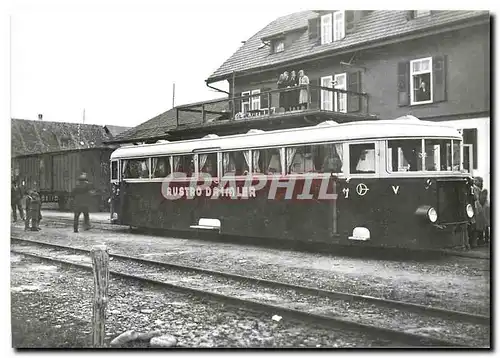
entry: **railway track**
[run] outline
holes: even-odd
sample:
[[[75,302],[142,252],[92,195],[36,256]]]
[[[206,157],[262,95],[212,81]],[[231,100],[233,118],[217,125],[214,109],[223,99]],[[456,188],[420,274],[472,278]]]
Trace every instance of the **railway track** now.
[[[239,306],[272,312],[286,317],[315,322],[332,327],[348,329],[378,335],[390,340],[416,346],[450,346],[489,347],[489,317],[435,308],[408,303],[346,293],[329,291],[216,271],[115,254],[111,253],[111,273],[122,277],[145,281],[157,285],[219,300]],[[89,250],[11,237],[14,252],[90,270]]]
[[[464,252],[453,250],[415,250],[406,252],[403,249],[404,255],[408,255],[409,252],[413,252],[417,255],[421,255],[425,256],[426,254],[448,256],[462,257],[478,259],[483,260],[490,260],[489,256],[487,257],[478,254],[465,251]],[[111,224],[112,223],[101,221],[93,221],[92,224],[93,228],[106,231],[111,231],[115,232],[120,231],[130,231],[130,228],[127,226]],[[56,219],[53,216],[48,218],[44,219],[45,225],[49,226],[64,227],[73,226],[73,220],[69,218],[65,218],[61,217]],[[178,234],[184,236],[189,236],[189,232],[183,232]]]

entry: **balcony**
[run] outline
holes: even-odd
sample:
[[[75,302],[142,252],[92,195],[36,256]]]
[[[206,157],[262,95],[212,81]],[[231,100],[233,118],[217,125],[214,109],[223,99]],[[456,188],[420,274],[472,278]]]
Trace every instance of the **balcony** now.
[[[354,92],[340,89],[310,85],[271,90],[229,98],[219,99],[196,104],[176,107],[177,130],[183,130],[194,127],[218,125],[236,125],[246,123],[267,122],[277,119],[283,122],[289,119],[293,122],[314,118],[318,121],[333,120],[340,122],[371,119],[377,118],[368,112],[368,95],[364,93]],[[180,117],[185,117],[186,112],[193,114],[189,123],[183,120],[179,121]],[[299,99],[308,99],[306,103],[299,104]]]

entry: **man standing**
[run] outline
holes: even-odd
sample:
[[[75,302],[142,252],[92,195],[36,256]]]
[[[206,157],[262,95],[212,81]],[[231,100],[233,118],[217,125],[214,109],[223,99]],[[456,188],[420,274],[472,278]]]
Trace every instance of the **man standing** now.
[[[79,218],[82,212],[84,216],[84,230],[90,230],[89,209],[92,192],[91,186],[87,179],[86,173],[82,173],[78,179],[77,186],[73,189],[74,209],[74,232],[77,233],[78,232]]]
[[[18,210],[22,220],[24,221],[25,219],[24,212],[22,206],[21,201],[24,195],[24,194],[20,187],[15,180],[12,181],[11,190],[11,206],[13,213],[13,221],[16,222],[17,220],[17,210]]]
[[[25,230],[37,231],[41,230],[39,226],[39,223],[41,219],[41,200],[40,196],[36,190],[37,189],[30,189],[27,194],[26,203],[26,208],[27,216],[25,222]],[[29,226],[31,221],[31,227]]]

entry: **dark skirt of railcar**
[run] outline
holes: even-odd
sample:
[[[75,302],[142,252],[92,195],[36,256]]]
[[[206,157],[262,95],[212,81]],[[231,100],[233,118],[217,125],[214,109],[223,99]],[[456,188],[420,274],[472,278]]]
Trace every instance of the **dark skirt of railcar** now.
[[[435,249],[461,246],[468,219],[466,213],[466,205],[472,202],[466,177],[447,178],[394,178],[388,179],[368,178],[347,180],[338,178],[331,179],[327,190],[329,194],[336,192],[337,200],[318,198],[319,184],[312,185],[313,199],[299,200],[296,195],[302,192],[304,181],[298,179],[291,199],[284,199],[286,189],[278,189],[276,197],[269,199],[269,185],[257,191],[256,196],[246,199],[231,199],[226,197],[211,199],[204,195],[174,200],[167,199],[162,192],[162,182],[122,183],[118,208],[119,218],[118,223],[143,228],[178,230],[191,230],[190,226],[197,224],[200,218],[212,218],[221,220],[221,234],[227,235],[330,244],[423,249]],[[355,227],[364,227],[370,231],[370,239],[365,242],[351,239]],[[418,208],[434,207],[438,213],[438,222],[431,223],[426,214],[420,216]],[[171,187],[189,185],[185,183],[170,183]],[[243,181],[237,181],[237,186],[242,186]]]

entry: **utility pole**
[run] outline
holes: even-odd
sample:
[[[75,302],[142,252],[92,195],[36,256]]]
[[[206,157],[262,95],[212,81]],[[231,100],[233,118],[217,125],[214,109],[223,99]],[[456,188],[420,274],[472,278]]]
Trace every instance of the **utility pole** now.
[[[172,98],[172,108],[176,107],[175,106],[175,82],[173,82]]]

